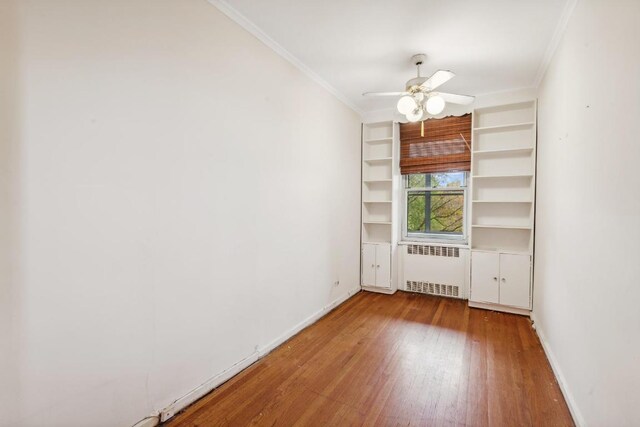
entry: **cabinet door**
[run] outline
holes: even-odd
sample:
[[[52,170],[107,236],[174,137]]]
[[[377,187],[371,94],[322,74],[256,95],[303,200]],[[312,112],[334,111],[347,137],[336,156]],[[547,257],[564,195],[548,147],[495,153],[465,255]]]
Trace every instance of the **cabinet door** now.
[[[390,245],[382,244],[377,246],[376,251],[376,286],[380,287],[389,288],[390,286],[391,262],[391,252]]]
[[[530,272],[531,264],[529,255],[504,254],[500,254],[500,304],[527,309],[530,308]]]
[[[369,286],[375,286],[376,282],[376,245],[370,244],[362,244],[362,285]]]
[[[471,292],[470,299],[475,302],[492,303],[498,303],[500,290],[499,283],[499,253],[481,252],[472,251],[472,257]]]

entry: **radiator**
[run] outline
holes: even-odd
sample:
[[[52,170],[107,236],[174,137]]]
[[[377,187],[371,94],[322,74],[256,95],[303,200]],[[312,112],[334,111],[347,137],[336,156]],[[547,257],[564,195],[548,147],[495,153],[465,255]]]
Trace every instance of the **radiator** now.
[[[467,299],[467,292],[469,280],[469,250],[457,247],[432,245],[410,244],[405,246],[401,251],[402,257],[402,274],[401,285],[406,291],[464,299]]]

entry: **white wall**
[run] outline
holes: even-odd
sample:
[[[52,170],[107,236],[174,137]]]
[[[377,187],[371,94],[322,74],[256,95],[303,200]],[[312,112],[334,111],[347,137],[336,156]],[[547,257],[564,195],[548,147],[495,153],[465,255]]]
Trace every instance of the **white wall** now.
[[[534,301],[534,317],[579,424],[596,426],[640,426],[638,391],[640,387],[640,311],[637,306],[640,299],[640,208],[638,162],[640,158],[640,46],[637,42],[640,38],[640,1],[617,1],[580,0],[571,18],[565,35],[541,85],[539,102],[538,169]]]
[[[17,91],[19,70],[18,57],[17,2],[6,0],[0,2],[0,420],[8,425],[17,425],[17,419],[12,409],[18,405],[19,387],[19,376],[16,368],[20,355],[16,350],[19,346],[18,319],[16,307],[20,290],[19,271],[15,262],[15,253],[19,249],[17,231],[19,224],[19,212],[17,200],[18,193],[17,161],[19,153],[17,124],[19,103]]]
[[[3,230],[16,229],[18,240],[1,247],[5,260],[13,252],[15,268],[23,272],[19,295],[2,299],[0,313],[13,309],[19,321],[10,333],[21,341],[8,349],[12,359],[2,373],[13,373],[15,388],[1,385],[3,399],[11,409],[3,414],[0,424],[63,426],[127,426],[162,408],[219,373],[263,348],[333,301],[359,288],[360,117],[204,0],[55,0],[20,0],[19,40],[11,48],[20,52],[20,115],[16,121],[20,152],[10,159],[11,182],[19,183],[19,193],[11,205],[19,211],[20,225],[3,219]],[[3,274],[3,288],[14,291],[18,282]],[[3,208],[11,186],[3,175]],[[3,151],[12,141],[3,135]]]

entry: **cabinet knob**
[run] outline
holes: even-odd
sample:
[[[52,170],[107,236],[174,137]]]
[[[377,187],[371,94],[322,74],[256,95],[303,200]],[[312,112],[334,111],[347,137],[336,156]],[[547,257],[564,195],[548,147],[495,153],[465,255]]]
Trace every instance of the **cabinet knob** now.
[[[497,277],[493,277],[493,280],[496,281],[499,279]]]
[[[501,279],[502,282],[506,282],[506,279],[504,278]]]
[[[377,265],[377,268],[380,268],[380,265]]]
[[[375,267],[375,263],[374,265],[373,263],[371,267],[374,268]]]

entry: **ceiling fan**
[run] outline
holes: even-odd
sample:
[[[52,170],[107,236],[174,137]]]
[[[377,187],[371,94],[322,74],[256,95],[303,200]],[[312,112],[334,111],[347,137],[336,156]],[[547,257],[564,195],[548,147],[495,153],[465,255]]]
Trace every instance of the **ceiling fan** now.
[[[426,113],[433,115],[437,115],[443,111],[447,102],[457,104],[469,104],[474,101],[474,96],[460,95],[433,91],[438,87],[456,76],[453,72],[445,70],[439,70],[429,77],[422,77],[420,74],[420,68],[426,59],[426,54],[417,54],[411,57],[411,61],[417,66],[417,77],[407,81],[406,86],[406,91],[402,92],[369,92],[363,93],[363,96],[401,96],[397,104],[398,111],[402,114],[404,114],[409,122],[417,122],[425,118]]]

